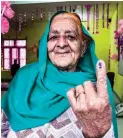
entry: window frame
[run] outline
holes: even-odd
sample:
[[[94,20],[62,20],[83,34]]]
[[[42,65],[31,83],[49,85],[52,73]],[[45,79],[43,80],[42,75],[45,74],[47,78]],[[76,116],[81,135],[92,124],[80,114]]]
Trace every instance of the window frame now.
[[[4,53],[4,49],[9,48],[10,52],[9,61],[10,68],[12,64],[12,49],[15,48],[18,50],[18,55],[17,60],[18,58],[18,64],[20,64],[20,49],[25,49],[26,51],[26,55],[25,60],[27,64],[27,37],[26,39],[3,39],[3,43],[1,47],[1,52],[2,56],[1,59],[2,71],[10,71],[11,67],[10,69],[5,69],[4,60],[5,58]],[[26,45],[24,46],[16,46],[16,41],[19,40],[25,40],[26,41]],[[6,41],[7,40],[9,41],[12,40],[14,41],[14,46],[6,46],[4,45],[4,41]]]

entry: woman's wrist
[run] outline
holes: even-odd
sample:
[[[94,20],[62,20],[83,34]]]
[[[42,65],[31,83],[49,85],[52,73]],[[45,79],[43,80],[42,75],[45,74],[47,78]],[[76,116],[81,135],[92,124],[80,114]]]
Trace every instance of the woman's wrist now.
[[[89,123],[87,126],[87,124],[83,126],[83,130],[82,131],[85,138],[101,138],[107,133],[110,128],[110,126],[105,127],[107,126],[103,127],[103,126],[99,128],[100,127],[97,127],[93,124]]]

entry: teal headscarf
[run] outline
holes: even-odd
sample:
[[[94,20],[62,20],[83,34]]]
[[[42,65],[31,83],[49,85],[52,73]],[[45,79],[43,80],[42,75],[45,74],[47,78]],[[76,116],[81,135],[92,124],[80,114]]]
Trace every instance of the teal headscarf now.
[[[50,22],[49,22],[46,28],[46,30],[42,37],[40,41],[39,48],[39,61],[25,66],[18,71],[16,75],[13,79],[8,90],[2,98],[2,107],[8,118],[12,129],[16,131],[22,130],[39,126],[43,125],[58,117],[61,114],[67,110],[70,106],[69,102],[66,95],[67,92],[70,88],[75,87],[80,84],[83,84],[84,81],[91,80],[92,82],[96,82],[96,64],[98,60],[95,54],[95,44],[93,39],[92,38],[90,42],[86,52],[82,58],[81,58],[79,63],[77,67],[81,71],[77,72],[65,72],[61,71],[52,64],[48,58],[47,53],[47,37],[49,32]],[[112,90],[110,85],[108,81],[108,90],[109,98],[112,109],[112,120],[114,128],[115,136],[117,138],[117,127],[115,113],[114,103],[112,94]],[[86,29],[82,26],[82,29],[84,33],[88,36],[90,36]],[[60,13],[55,14],[56,15]]]

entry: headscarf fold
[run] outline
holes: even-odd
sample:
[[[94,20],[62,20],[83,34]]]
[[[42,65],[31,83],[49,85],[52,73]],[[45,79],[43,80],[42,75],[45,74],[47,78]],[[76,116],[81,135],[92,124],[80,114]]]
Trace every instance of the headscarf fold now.
[[[40,40],[39,47],[39,61],[25,66],[20,69],[19,70],[16,75],[13,79],[8,90],[2,98],[2,108],[6,114],[9,120],[11,127],[14,131],[17,131],[26,129],[40,126],[51,121],[67,110],[70,106],[68,99],[66,94],[69,89],[77,86],[84,83],[84,81],[91,80],[92,82],[96,82],[96,64],[98,60],[95,54],[95,43],[92,37],[85,54],[80,60],[77,67],[81,71],[75,72],[65,72],[61,71],[52,64],[48,57],[47,52],[47,39],[50,27],[50,22],[49,22],[43,35]],[[118,138],[117,133],[117,126],[116,121],[115,112],[112,89],[108,80],[108,93],[110,102],[112,109],[112,120],[114,128],[115,137]],[[90,37],[90,36],[86,29],[82,25],[82,30],[86,35]],[[58,14],[57,12],[53,17]]]

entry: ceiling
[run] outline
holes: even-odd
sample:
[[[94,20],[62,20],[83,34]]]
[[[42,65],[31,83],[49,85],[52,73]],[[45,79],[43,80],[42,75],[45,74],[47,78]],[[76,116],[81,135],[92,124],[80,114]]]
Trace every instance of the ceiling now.
[[[53,4],[52,3],[54,4],[55,3],[61,4],[66,3],[64,4],[69,3],[70,4],[71,3],[78,4],[82,3],[80,4],[85,4],[89,3],[87,4],[100,3],[104,3],[113,2],[117,2],[115,1],[109,1],[111,0],[107,1],[83,1],[79,0],[73,1],[69,0],[65,1],[67,0],[39,0],[37,1],[11,1],[12,4],[31,4],[42,3],[46,3],[44,4],[49,3]]]
[[[56,0],[50,0],[52,1],[47,0],[43,1],[42,0],[40,1],[11,1],[12,5],[12,7],[17,14],[27,12],[25,13],[31,12],[35,12],[36,10],[40,11],[42,9],[40,8],[45,8],[45,12],[56,12],[56,8],[62,6],[63,6],[63,11],[65,6],[67,7],[67,11],[69,11],[71,5],[72,9],[73,8],[78,5],[91,4],[95,4],[110,3],[118,3],[115,1],[105,1],[107,2],[101,1],[71,1],[59,0],[59,2],[56,2]]]

